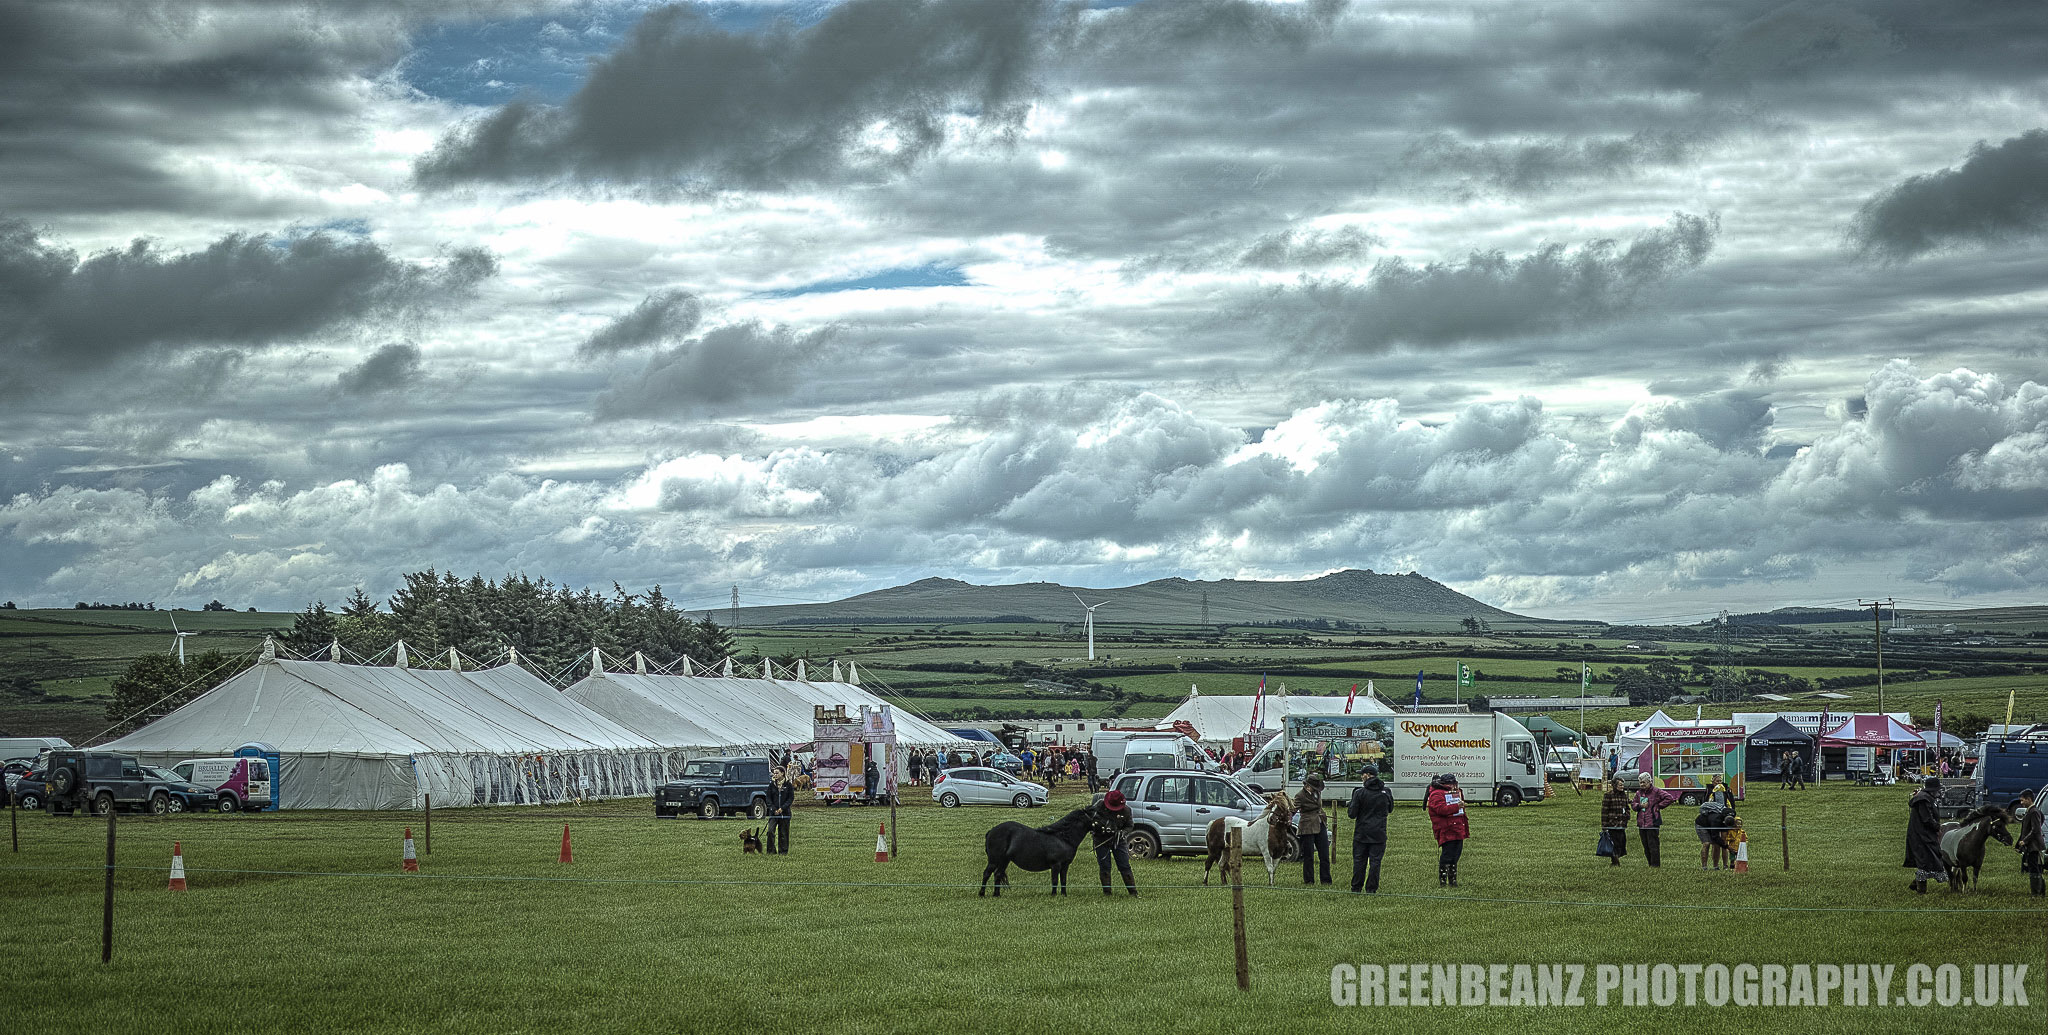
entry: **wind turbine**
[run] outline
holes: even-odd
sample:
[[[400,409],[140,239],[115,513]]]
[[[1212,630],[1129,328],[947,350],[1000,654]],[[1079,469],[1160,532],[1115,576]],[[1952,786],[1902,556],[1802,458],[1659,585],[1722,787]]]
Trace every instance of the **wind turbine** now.
[[[174,615],[171,615],[170,620],[174,630],[174,639],[175,649],[180,666],[184,666],[186,662],[184,640],[188,637],[197,635],[197,631],[180,631],[176,624]]]
[[[1078,602],[1084,607],[1086,632],[1088,649],[1087,657],[1089,661],[1095,659],[1095,650],[1093,624],[1094,613],[1095,609],[1106,604],[1107,600],[1099,601],[1094,605],[1089,605],[1076,594],[1072,594]]]

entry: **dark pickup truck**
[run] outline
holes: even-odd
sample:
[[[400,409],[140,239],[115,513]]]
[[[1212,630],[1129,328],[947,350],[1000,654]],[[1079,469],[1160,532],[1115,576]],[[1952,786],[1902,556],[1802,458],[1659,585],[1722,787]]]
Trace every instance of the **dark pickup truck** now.
[[[674,818],[694,813],[704,819],[714,819],[726,814],[742,812],[754,819],[765,819],[768,814],[770,760],[764,757],[729,757],[725,758],[701,758],[690,761],[679,778],[661,786],[654,795],[656,818]]]
[[[173,779],[165,771],[141,764],[135,757],[119,753],[70,749],[49,752],[40,779],[41,785],[21,795],[39,797],[44,808],[54,814],[70,814],[81,809],[97,816],[116,810],[146,810],[160,814],[203,808],[212,802],[212,793],[200,786]]]

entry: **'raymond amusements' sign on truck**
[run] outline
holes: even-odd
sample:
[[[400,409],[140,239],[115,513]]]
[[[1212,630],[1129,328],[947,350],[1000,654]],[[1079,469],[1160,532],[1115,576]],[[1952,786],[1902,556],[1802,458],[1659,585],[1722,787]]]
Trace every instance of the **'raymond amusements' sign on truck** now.
[[[1370,773],[1380,776],[1399,801],[1422,801],[1433,778],[1453,772],[1469,797],[1487,796],[1497,804],[1512,805],[1544,796],[1545,778],[1534,737],[1521,723],[1504,714],[1289,715],[1281,734],[1268,742],[1235,778],[1261,791],[1296,791],[1311,772],[1324,777],[1326,799],[1345,799]]]

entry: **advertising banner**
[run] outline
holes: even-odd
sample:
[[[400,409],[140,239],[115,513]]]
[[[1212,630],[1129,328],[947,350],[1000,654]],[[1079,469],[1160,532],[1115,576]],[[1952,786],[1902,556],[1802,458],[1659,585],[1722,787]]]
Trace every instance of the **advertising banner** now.
[[[1368,773],[1379,774],[1384,780],[1392,773],[1393,719],[1386,716],[1341,715],[1337,716],[1291,716],[1286,719],[1287,735],[1286,781],[1296,786],[1311,773],[1322,776],[1326,782],[1362,781]]]
[[[1494,716],[1487,715],[1437,715],[1396,720],[1393,740],[1397,779],[1405,783],[1427,783],[1445,772],[1457,775],[1461,784],[1477,787],[1491,787],[1494,747],[1493,738]]]
[[[1705,790],[1717,775],[1739,801],[1744,795],[1744,748],[1747,730],[1741,725],[1711,727],[1660,729],[1650,731],[1651,746],[1649,764],[1645,768],[1661,787],[1680,790]]]

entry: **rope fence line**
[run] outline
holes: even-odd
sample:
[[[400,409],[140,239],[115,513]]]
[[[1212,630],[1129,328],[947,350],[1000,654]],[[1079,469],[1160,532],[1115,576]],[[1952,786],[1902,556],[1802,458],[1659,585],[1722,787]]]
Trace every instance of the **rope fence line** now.
[[[722,879],[566,876],[278,870],[186,866],[186,873],[298,877],[319,877],[521,883],[590,884],[654,886],[817,887],[832,888],[979,889],[979,883],[862,881],[773,881]],[[1774,912],[1797,913],[1943,915],[1962,914],[2048,914],[2048,907],[1921,908],[1833,906],[1791,906],[1756,904],[1709,904],[1525,898],[1390,892],[1382,890],[1374,897],[1439,902],[1470,902],[1492,904],[1725,912]],[[1331,889],[1246,884],[1245,890],[1277,894],[1358,897],[1349,892]],[[106,866],[0,866],[0,872],[105,872]],[[1149,885],[1147,891],[1228,892],[1228,885]],[[160,873],[161,867],[122,865],[112,869]],[[1024,886],[1011,884],[1013,895]]]

